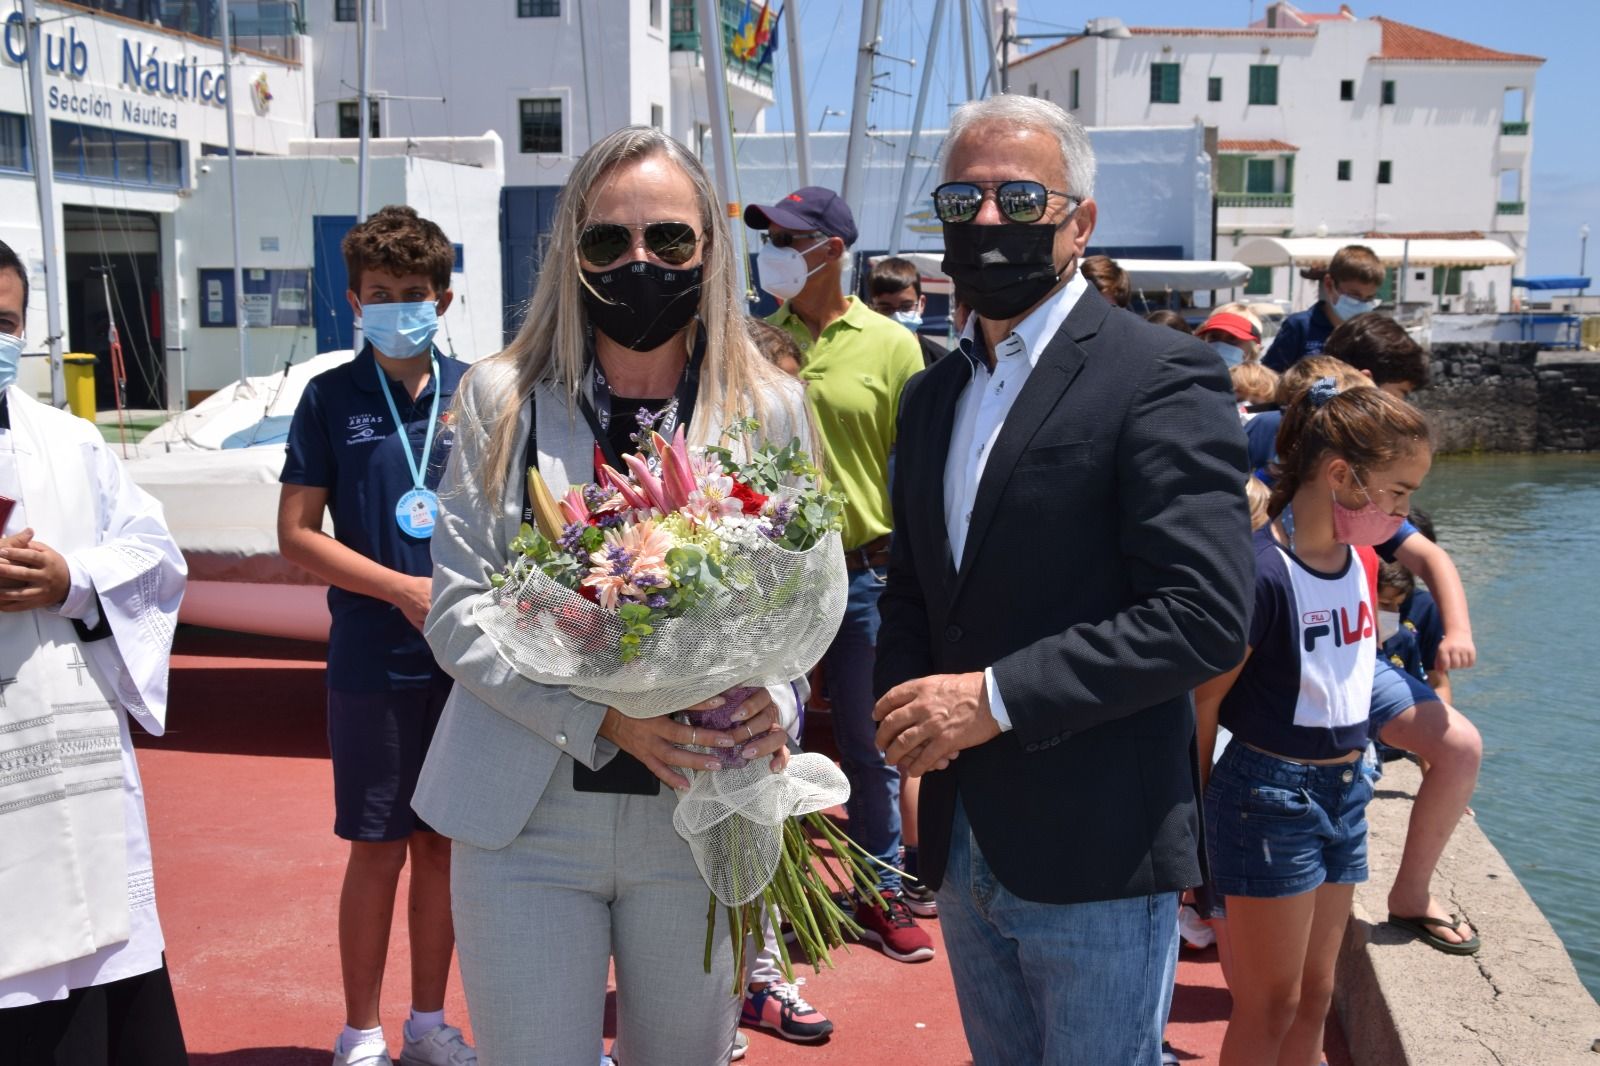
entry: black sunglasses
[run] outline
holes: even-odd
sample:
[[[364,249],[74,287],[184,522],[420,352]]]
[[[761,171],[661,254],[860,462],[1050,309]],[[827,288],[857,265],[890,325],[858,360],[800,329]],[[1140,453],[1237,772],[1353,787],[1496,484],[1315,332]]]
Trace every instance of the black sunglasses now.
[[[677,221],[663,221],[646,224],[642,227],[645,247],[651,255],[669,265],[681,266],[693,258],[700,238],[691,224]],[[579,252],[586,261],[597,266],[609,266],[629,253],[634,245],[634,234],[640,227],[614,223],[594,223],[585,228],[579,238]]]
[[[777,232],[763,231],[761,235],[761,242],[780,248],[791,248],[797,240],[824,238],[828,236],[818,231],[783,231]]]
[[[976,218],[982,206],[986,189],[992,189],[997,207],[1002,215],[1010,221],[1020,223],[1036,223],[1046,215],[1050,195],[1063,197],[1076,204],[1082,200],[1068,193],[1049,189],[1041,183],[1030,180],[1011,180],[999,182],[946,182],[933,191],[935,214],[944,223],[970,223]]]

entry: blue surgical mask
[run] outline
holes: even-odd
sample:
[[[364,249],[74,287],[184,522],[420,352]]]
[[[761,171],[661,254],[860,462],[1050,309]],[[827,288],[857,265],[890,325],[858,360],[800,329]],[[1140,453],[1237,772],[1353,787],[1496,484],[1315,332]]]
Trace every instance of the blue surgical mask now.
[[[1224,341],[1213,340],[1208,342],[1229,368],[1243,364],[1245,352],[1238,346]]]
[[[896,321],[915,333],[920,329],[923,323],[923,318],[920,313],[913,311],[897,311],[892,313],[891,317]]]
[[[0,333],[0,389],[4,389],[14,382],[17,378],[23,341],[21,337]]]
[[[437,327],[436,303],[429,301],[363,305],[361,324],[365,338],[382,354],[392,359],[410,359],[431,351]]]
[[[1381,302],[1375,297],[1369,300],[1359,300],[1343,293],[1337,293],[1336,298],[1333,302],[1333,310],[1341,321],[1346,321],[1361,314],[1376,310]]]

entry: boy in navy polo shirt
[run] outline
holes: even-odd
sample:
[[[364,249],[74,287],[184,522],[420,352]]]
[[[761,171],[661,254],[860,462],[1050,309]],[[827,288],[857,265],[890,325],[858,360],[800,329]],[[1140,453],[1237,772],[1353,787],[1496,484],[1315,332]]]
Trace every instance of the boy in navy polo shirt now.
[[[1343,321],[1375,309],[1379,304],[1377,294],[1384,280],[1385,272],[1381,262],[1370,248],[1362,245],[1348,245],[1335,252],[1319,285],[1319,300],[1310,309],[1287,316],[1262,361],[1269,368],[1282,373],[1302,358],[1321,353],[1330,334]]]
[[[374,1066],[391,1062],[378,1011],[399,874],[411,857],[409,929],[412,966],[412,1012],[404,1027],[402,1063],[459,1065],[477,1061],[457,1028],[443,1024],[444,995],[454,943],[449,887],[449,842],[415,817],[409,802],[451,684],[420,633],[431,598],[431,536],[438,511],[436,491],[453,441],[446,414],[465,365],[438,352],[432,343],[438,317],[452,302],[453,247],[441,229],[408,207],[389,205],[350,231],[341,246],[348,268],[350,301],[368,342],[353,360],[310,381],[291,422],[277,530],[282,555],[328,582],[332,621],[327,672],[329,736],[335,784],[335,834],[351,842],[339,907],[339,938],[347,1023],[334,1047],[333,1066]],[[322,533],[324,510],[332,513],[334,536]]]

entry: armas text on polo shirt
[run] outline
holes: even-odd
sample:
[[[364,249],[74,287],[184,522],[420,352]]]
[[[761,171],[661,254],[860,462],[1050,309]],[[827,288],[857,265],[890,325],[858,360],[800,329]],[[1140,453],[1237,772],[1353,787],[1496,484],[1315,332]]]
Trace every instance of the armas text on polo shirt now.
[[[388,435],[383,431],[385,420],[384,416],[377,414],[356,414],[348,417],[347,431],[349,436],[345,444],[350,445],[378,442]]]

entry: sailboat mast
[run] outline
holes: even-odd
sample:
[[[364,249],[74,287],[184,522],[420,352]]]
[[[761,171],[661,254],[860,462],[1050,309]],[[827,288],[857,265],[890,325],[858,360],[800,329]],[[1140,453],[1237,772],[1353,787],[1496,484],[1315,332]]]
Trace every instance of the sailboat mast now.
[[[889,254],[898,255],[912,188],[912,181],[917,158],[916,151],[923,125],[925,107],[934,71],[941,31],[948,10],[948,0],[936,0],[934,12],[930,25],[927,49],[903,171],[901,184],[889,239]]]
[[[965,79],[966,99],[970,101],[976,98],[975,81],[973,73],[973,59],[970,5],[971,0],[959,0],[960,4],[959,12],[963,54],[963,72]]]
[[[739,225],[740,206],[737,200],[731,134],[731,116],[728,100],[722,27],[719,0],[698,0],[697,10],[700,27],[700,44],[705,66],[705,76],[710,129],[713,142],[717,179],[731,224]],[[746,256],[740,251],[734,255],[736,290],[742,295],[748,291]]]
[[[44,264],[47,329],[46,341],[50,364],[52,406],[65,406],[66,398],[62,359],[61,273],[56,238],[56,215],[54,203],[52,142],[49,130],[43,80],[46,61],[42,25],[37,15],[35,0],[23,0],[23,14],[29,34],[27,58],[30,100],[30,137],[40,215],[41,242]]]
[[[233,280],[236,324],[239,352],[239,387],[246,387],[249,375],[248,342],[245,295],[243,289],[242,246],[237,170],[237,155],[235,117],[235,87],[232,77],[232,50],[229,0],[221,0],[220,7],[223,80],[226,87],[225,111],[229,170],[230,212],[233,252]]]
[[[804,76],[800,27],[799,0],[788,0],[786,9],[790,17],[787,32],[787,47],[793,114],[793,125],[799,187],[811,186],[810,153],[808,123],[803,77]]]
[[[370,120],[370,0],[358,0],[358,15],[359,23],[357,35],[359,75],[358,80],[358,167],[357,224],[365,221],[368,215],[368,187]]]
[[[861,195],[862,174],[867,146],[868,114],[873,86],[875,59],[877,53],[882,0],[863,0],[860,33],[850,131],[841,195],[856,218],[862,217],[864,206]]]

